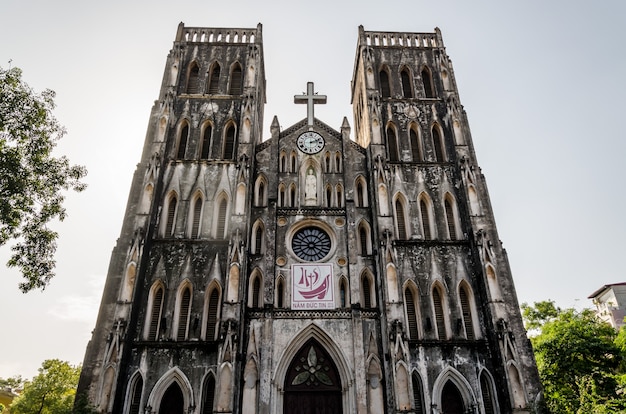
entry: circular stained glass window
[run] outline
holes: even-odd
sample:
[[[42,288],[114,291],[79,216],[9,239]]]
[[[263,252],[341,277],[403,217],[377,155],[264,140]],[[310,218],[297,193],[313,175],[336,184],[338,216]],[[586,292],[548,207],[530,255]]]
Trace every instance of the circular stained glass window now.
[[[301,259],[307,261],[317,261],[322,259],[330,252],[331,246],[331,240],[328,234],[318,227],[307,227],[297,231],[293,237],[292,242],[292,248],[295,254]]]

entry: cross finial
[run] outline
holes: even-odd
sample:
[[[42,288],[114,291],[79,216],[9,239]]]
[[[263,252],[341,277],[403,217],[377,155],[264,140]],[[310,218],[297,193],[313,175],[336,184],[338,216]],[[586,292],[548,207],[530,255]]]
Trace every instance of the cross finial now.
[[[294,103],[299,104],[307,104],[307,110],[308,126],[311,127],[313,126],[314,118],[314,104],[326,104],[327,99],[327,95],[318,95],[314,93],[314,82],[307,82],[307,93],[302,95],[294,95]]]

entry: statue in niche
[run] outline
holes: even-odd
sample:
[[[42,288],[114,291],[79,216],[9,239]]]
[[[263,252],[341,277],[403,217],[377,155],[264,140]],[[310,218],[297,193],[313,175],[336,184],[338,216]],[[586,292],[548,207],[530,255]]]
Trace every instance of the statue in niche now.
[[[317,202],[317,181],[314,169],[311,167],[308,168],[305,180],[305,205],[315,205]]]

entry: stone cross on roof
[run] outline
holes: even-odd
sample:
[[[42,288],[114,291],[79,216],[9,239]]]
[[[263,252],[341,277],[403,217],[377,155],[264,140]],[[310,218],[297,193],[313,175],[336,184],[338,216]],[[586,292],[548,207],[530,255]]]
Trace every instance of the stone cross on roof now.
[[[313,126],[314,118],[314,104],[326,104],[327,100],[327,95],[317,95],[314,91],[314,82],[307,82],[307,93],[302,95],[294,95],[294,103],[299,104],[307,104],[307,110],[308,126],[311,127]]]

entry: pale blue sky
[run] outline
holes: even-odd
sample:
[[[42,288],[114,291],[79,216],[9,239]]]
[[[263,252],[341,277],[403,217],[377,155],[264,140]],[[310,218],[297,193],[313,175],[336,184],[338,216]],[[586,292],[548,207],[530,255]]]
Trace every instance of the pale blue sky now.
[[[9,60],[24,71],[24,79],[37,89],[50,88],[57,92],[57,117],[69,130],[59,149],[75,162],[88,166],[88,191],[67,197],[68,219],[54,228],[60,232],[57,277],[45,292],[18,293],[19,275],[0,266],[0,308],[4,335],[0,343],[0,378],[18,374],[31,377],[44,359],[59,358],[79,364],[92,331],[111,251],[118,236],[133,171],[140,156],[151,106],[158,95],[165,62],[180,20],[188,26],[229,27],[253,27],[262,22],[267,86],[264,133],[268,137],[272,116],[277,115],[283,129],[307,116],[305,107],[293,104],[293,95],[305,90],[307,81],[315,81],[316,90],[328,96],[328,105],[316,107],[316,116],[338,130],[345,115],[353,124],[349,92],[359,23],[367,30],[429,32],[439,26],[453,64],[462,103],[467,112],[480,166],[487,179],[500,236],[508,252],[520,302],[553,299],[561,306],[592,306],[586,297],[603,284],[626,280],[621,261],[626,252],[622,163],[626,147],[621,122],[626,113],[626,58],[626,1],[609,1],[385,1],[251,1],[225,2],[175,1],[110,1],[106,2],[30,0],[0,2],[0,65],[6,67]],[[0,261],[7,262],[8,246],[0,249]]]

